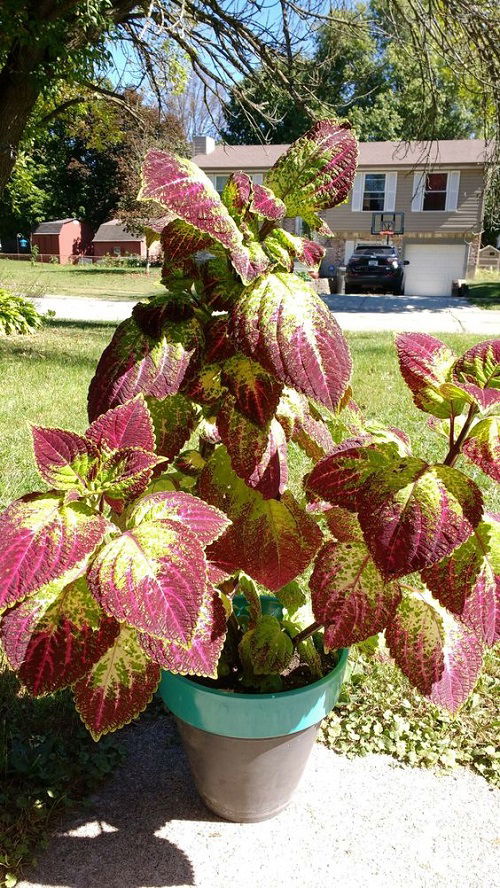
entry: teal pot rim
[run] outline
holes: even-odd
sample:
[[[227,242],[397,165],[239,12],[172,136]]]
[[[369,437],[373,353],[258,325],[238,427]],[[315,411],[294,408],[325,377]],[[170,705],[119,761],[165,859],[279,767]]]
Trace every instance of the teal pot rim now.
[[[199,729],[222,736],[252,739],[282,736],[296,733],[320,722],[331,710],[338,699],[347,664],[349,649],[344,648],[339,651],[339,660],[333,670],[321,679],[307,686],[288,691],[276,693],[252,694],[238,693],[206,687],[178,674],[163,671],[159,689],[160,696],[171,712],[178,718]]]

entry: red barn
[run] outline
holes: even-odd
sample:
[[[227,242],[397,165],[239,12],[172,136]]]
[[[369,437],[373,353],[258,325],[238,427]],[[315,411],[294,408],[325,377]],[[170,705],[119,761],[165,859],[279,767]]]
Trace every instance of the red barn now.
[[[103,257],[107,255],[116,256],[137,256],[143,259],[147,257],[147,248],[145,234],[134,234],[126,230],[125,225],[118,219],[112,219],[99,227],[92,241],[94,257]],[[151,245],[149,252],[150,259],[158,255],[160,251],[160,244],[158,240]]]
[[[73,218],[49,221],[41,223],[33,233],[32,238],[32,246],[38,246],[41,261],[48,261],[53,257],[57,257],[61,265],[71,261],[73,256],[81,255],[85,253],[90,243],[92,233],[89,227],[85,223]]]

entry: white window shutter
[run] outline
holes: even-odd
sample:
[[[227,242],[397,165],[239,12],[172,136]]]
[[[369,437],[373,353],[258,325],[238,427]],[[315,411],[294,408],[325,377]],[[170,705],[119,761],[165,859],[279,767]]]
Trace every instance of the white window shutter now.
[[[425,172],[415,172],[413,179],[413,186],[411,208],[411,212],[418,212],[422,210],[424,194],[425,180],[426,175]]]
[[[460,180],[460,171],[453,171],[448,173],[446,198],[445,211],[452,211],[457,209]]]
[[[397,178],[397,172],[387,172],[385,178],[384,211],[390,212],[394,212],[396,200]]]
[[[256,184],[262,185],[263,183],[263,174],[261,173],[255,173],[251,175],[251,176],[253,183]]]
[[[362,203],[364,184],[364,174],[358,172],[355,176],[354,182],[352,190],[351,204],[351,208],[353,212],[357,212],[361,211],[362,207]]]

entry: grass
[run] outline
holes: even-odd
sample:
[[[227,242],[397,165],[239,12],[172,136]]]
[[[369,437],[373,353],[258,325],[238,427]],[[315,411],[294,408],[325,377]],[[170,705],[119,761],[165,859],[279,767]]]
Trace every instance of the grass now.
[[[485,309],[500,309],[500,273],[487,270],[479,270],[476,274],[474,279],[468,282],[469,291],[468,298],[470,302],[479,307]]]
[[[85,266],[53,265],[49,263],[32,263],[5,259],[0,259],[0,285],[12,290],[30,295],[42,296],[46,294],[65,295],[76,297],[81,296],[118,301],[147,297],[159,292],[160,268],[153,268],[148,276],[144,269],[108,268],[97,266]]]

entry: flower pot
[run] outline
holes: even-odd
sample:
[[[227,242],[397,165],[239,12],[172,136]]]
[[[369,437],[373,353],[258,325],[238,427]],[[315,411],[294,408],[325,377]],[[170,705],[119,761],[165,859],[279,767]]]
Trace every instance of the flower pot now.
[[[320,722],[337,702],[347,663],[348,649],[342,649],[338,664],[327,676],[305,687],[280,693],[242,694],[205,687],[185,677],[164,671],[159,689],[161,697],[175,717],[186,750],[197,789],[206,806],[225,819],[237,822],[250,822],[264,820],[275,816],[288,804],[301,777],[312,749]]]

